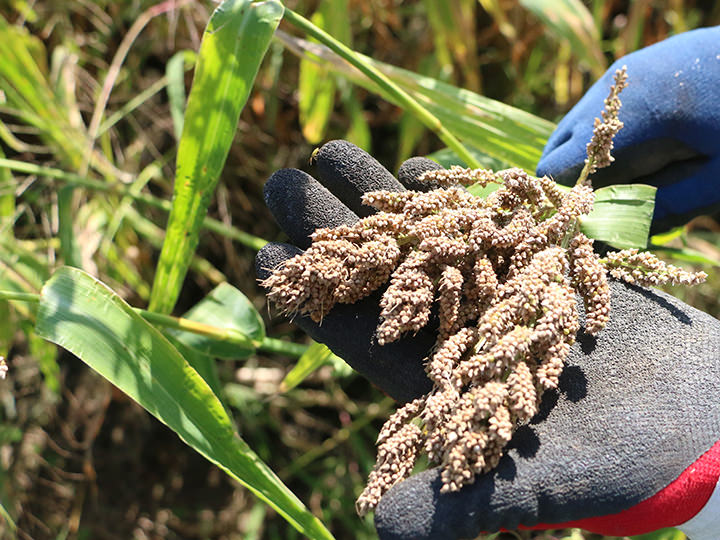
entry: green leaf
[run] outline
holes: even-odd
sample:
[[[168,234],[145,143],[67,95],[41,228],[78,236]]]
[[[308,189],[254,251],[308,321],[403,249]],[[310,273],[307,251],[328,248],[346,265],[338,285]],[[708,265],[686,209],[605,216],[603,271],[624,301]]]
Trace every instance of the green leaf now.
[[[529,171],[534,171],[548,137],[554,129],[554,124],[534,115],[467,90],[461,89],[435,79],[377,61],[366,56],[356,53],[362,61],[377,68],[418,102],[466,145],[477,149],[482,148],[484,153],[509,165],[521,167]],[[314,43],[280,32],[277,37],[289,48],[304,57],[315,58],[331,69],[357,84],[381,95],[393,103],[399,103],[324,45]]]
[[[313,516],[272,471],[235,432],[223,406],[206,383],[161,333],[150,325],[116,294],[100,282],[78,269],[65,267],[58,270],[43,288],[38,309],[36,332],[46,339],[72,352],[178,434],[182,440],[270,505],[302,534],[314,539],[331,539],[331,535],[319,520]]]
[[[587,236],[604,242],[619,249],[636,248],[643,248],[647,246],[650,227],[654,209],[654,203],[656,188],[652,186],[640,184],[606,186],[596,190],[593,211],[581,219],[581,229]]]
[[[344,107],[350,119],[350,125],[344,137],[345,139],[368,152],[371,152],[371,135],[369,126],[364,114],[363,108],[353,88],[346,92],[347,97],[343,96],[343,101]]]
[[[0,239],[5,238],[14,238],[13,229],[16,209],[15,200],[15,193],[16,183],[10,170],[6,169],[0,169]],[[6,156],[0,147],[0,159]]]
[[[0,16],[0,88],[3,93],[3,105],[9,109],[25,123],[37,128],[39,137],[52,148],[53,154],[65,164],[75,169],[79,168],[83,160],[86,149],[86,132],[73,123],[71,117],[73,113],[55,91],[56,85],[49,81],[47,63],[48,54],[43,43],[38,37],[30,35],[25,27],[9,24],[4,17]]]
[[[164,313],[172,312],[198,241],[198,234],[234,137],[240,113],[248,97],[259,67],[283,13],[283,7],[279,0],[252,2],[248,0],[225,0],[213,13],[205,31],[198,55],[194,79],[187,104],[182,135],[179,143],[173,202],[151,295],[150,309]]]
[[[227,283],[221,283],[202,300],[186,313],[183,318],[232,331],[246,336],[254,342],[261,343],[265,336],[265,328],[261,317],[247,297],[240,291]],[[242,345],[237,343],[230,343],[204,335],[172,329],[166,330],[186,346],[207,356],[230,359],[243,358],[249,356],[255,352],[255,347]]]
[[[285,377],[281,383],[280,388],[280,392],[286,392],[297,386],[309,375],[321,367],[331,362],[333,354],[325,345],[318,343],[313,343],[299,359],[297,363],[289,373]]]
[[[650,242],[655,245],[663,245],[677,238],[682,237],[685,233],[685,226],[680,226],[665,232],[656,234],[650,238]]]
[[[203,379],[208,385],[230,416],[230,412],[223,399],[223,395],[222,384],[219,377],[216,359],[202,354],[186,346],[180,341],[173,336],[166,330],[163,334],[168,338],[170,342],[187,362]]]
[[[167,92],[170,111],[174,129],[175,137],[179,141],[182,135],[184,120],[186,95],[185,88],[185,64],[194,64],[196,56],[194,51],[187,50],[175,53],[166,64]]]
[[[520,4],[537,16],[548,28],[551,36],[558,36],[567,40],[570,44],[574,53],[582,60],[586,62],[596,76],[600,76],[606,70],[606,64],[601,45],[600,34],[594,23],[592,15],[580,0],[520,0]]]
[[[299,117],[303,134],[309,143],[316,144],[324,139],[328,121],[334,108],[336,87],[335,76],[325,67],[318,64],[304,57],[299,64]],[[315,25],[327,31],[337,39],[347,44],[350,35],[349,28],[349,18],[347,0],[323,0],[311,19]]]
[[[79,247],[75,241],[77,236],[74,230],[74,220],[76,216],[76,211],[73,204],[75,190],[74,186],[64,186],[58,190],[58,234],[60,241],[60,250],[64,263],[69,266],[82,267],[82,260]]]

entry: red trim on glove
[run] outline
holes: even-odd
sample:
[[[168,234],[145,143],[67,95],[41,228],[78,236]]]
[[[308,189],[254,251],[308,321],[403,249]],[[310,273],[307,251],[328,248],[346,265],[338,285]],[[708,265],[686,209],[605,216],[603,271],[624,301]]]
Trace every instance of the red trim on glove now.
[[[612,536],[630,536],[648,533],[662,528],[677,526],[691,519],[704,507],[717,485],[720,474],[720,440],[696,461],[681,473],[679,477],[655,495],[628,509],[615,514],[583,519],[556,524],[540,524],[530,527],[521,526],[520,529],[548,529],[577,527],[592,532]]]

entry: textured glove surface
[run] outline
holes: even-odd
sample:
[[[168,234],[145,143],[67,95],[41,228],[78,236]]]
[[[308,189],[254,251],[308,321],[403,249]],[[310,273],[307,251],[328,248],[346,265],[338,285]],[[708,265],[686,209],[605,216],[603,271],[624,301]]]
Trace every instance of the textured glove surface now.
[[[615,164],[592,175],[594,187],[617,183],[643,183],[658,186],[653,229],[661,230],[686,223],[693,216],[718,210],[720,206],[720,107],[716,106],[720,98],[720,26],[684,33],[628,55],[618,60],[561,121],[546,145],[537,170],[539,175],[550,175],[558,182],[570,184],[577,178],[586,158],[586,145],[591,139],[594,118],[599,117],[616,69],[626,64],[628,75],[628,86],[621,94],[622,107],[618,118],[625,124],[614,140]]]
[[[665,488],[720,439],[720,322],[663,293],[612,283],[612,315],[608,326],[596,339],[581,335],[569,358],[558,391],[545,392],[539,413],[529,425],[519,428],[498,468],[457,493],[441,494],[438,470],[428,470],[397,485],[384,496],[376,512],[376,523],[381,539],[473,538],[483,531],[566,522],[611,514],[630,508]],[[266,201],[280,225],[297,246],[306,247],[314,228],[356,222],[357,200],[363,192],[374,189],[418,188],[413,182],[422,171],[439,167],[428,160],[413,158],[400,168],[400,183],[365,152],[344,141],[334,141],[324,146],[316,157],[319,182],[302,171],[291,169],[276,172],[265,185]],[[379,320],[379,293],[353,305],[336,305],[319,326],[303,316],[295,321],[315,339],[325,344],[387,393],[403,402],[431,390],[422,362],[436,338],[430,330],[380,348],[373,337]],[[260,278],[300,249],[288,244],[270,244],[259,253],[256,262]],[[660,515],[648,530],[677,523],[660,521],[672,515]],[[715,483],[720,470],[720,458],[713,469]],[[618,529],[617,536],[630,533]],[[688,506],[685,499],[677,505]]]
[[[355,223],[360,215],[368,215],[374,211],[371,207],[361,205],[360,198],[364,192],[381,189],[397,191],[405,190],[403,183],[414,189],[420,189],[416,179],[423,171],[440,168],[436,162],[422,158],[412,158],[403,164],[396,179],[377,161],[361,149],[345,141],[331,141],[323,146],[316,156],[316,179],[298,169],[286,169],[278,171],[269,178],[265,187],[265,200],[275,218],[295,246],[286,244],[269,244],[258,253],[256,263],[258,277],[262,279],[268,276],[271,270],[300,251],[297,247],[306,248],[310,243],[309,235],[317,228]],[[307,317],[297,316],[294,321],[315,340],[325,344],[334,352],[386,393],[400,402],[409,401],[431,390],[431,384],[425,373],[422,361],[435,341],[434,333],[424,328],[418,334],[380,347],[375,338],[375,332],[380,320],[380,290],[369,297],[352,305],[338,304],[330,311],[319,326]]]
[[[666,487],[720,439],[720,322],[662,292],[642,289],[614,282],[612,288],[612,311],[608,325],[595,339],[582,334],[571,352],[560,380],[559,390],[544,394],[539,414],[529,424],[518,429],[498,467],[456,493],[442,494],[438,469],[422,472],[395,486],[383,497],[376,511],[376,523],[381,539],[442,539],[475,538],[480,532],[548,524],[561,524],[626,511]],[[647,515],[624,522],[620,519],[591,521],[571,524],[614,536],[634,535],[685,522],[702,507],[720,475],[720,452],[716,455],[704,485],[692,484],[664,512],[652,507]]]

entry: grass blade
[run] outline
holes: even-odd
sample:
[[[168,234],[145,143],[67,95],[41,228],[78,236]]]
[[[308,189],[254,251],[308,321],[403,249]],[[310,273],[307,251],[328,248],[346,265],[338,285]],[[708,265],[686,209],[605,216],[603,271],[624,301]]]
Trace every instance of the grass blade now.
[[[614,247],[622,249],[633,248],[645,248],[648,242],[649,232],[653,214],[656,188],[648,185],[633,184],[608,186],[595,190],[595,200],[592,212],[581,219],[581,229],[588,237],[605,242]]]
[[[673,259],[679,261],[696,264],[708,265],[715,267],[720,267],[720,260],[714,259],[699,251],[687,247],[679,248],[651,244],[649,247],[654,253],[662,255],[666,259]]]
[[[551,35],[559,36],[567,40],[570,44],[574,53],[590,67],[596,77],[602,75],[607,67],[602,50],[599,32],[595,24],[591,13],[580,0],[520,0],[521,4],[539,18],[548,27]]]
[[[234,137],[239,115],[247,99],[260,64],[283,13],[283,5],[277,0],[251,2],[247,0],[225,0],[213,13],[204,34],[197,60],[196,70],[186,109],[183,131],[178,150],[173,204],[151,294],[150,309],[165,313],[170,312],[174,306],[198,241],[198,234],[206,214],[208,206]]]
[[[306,140],[312,144],[316,144],[323,140],[328,122],[334,107],[336,89],[335,76],[329,72],[327,68],[307,59],[302,59],[299,68],[299,114],[301,127]],[[323,0],[311,19],[315,25],[327,31],[341,41],[347,43],[349,35],[348,14],[347,0]]]
[[[301,383],[305,378],[318,369],[329,362],[333,354],[325,345],[318,343],[313,343],[299,359],[297,363],[285,377],[281,383],[280,388],[280,392],[287,392]]]
[[[60,241],[60,251],[65,265],[80,268],[82,267],[80,252],[79,248],[76,242],[76,236],[74,228],[74,220],[76,214],[73,202],[76,189],[72,186],[64,186],[58,190],[58,234]]]
[[[477,149],[482,148],[484,153],[513,166],[518,166],[533,172],[548,138],[555,127],[553,123],[531,114],[467,90],[461,89],[435,79],[377,61],[357,53],[353,54],[381,72],[400,88],[418,102],[446,128],[469,146]],[[316,44],[279,31],[275,34],[289,49],[303,57],[315,58],[325,63],[329,68],[368,90],[375,92],[396,105],[403,106],[393,95],[386,92],[351,66],[323,44]],[[470,154],[469,159],[458,157],[456,163],[463,163],[472,167],[480,166],[475,157],[464,148]]]
[[[247,336],[251,342],[261,343],[265,338],[265,328],[261,317],[247,297],[240,291],[228,283],[222,283],[185,314],[182,318],[233,331]],[[247,347],[195,333],[186,332],[171,329],[167,331],[186,346],[207,356],[229,359],[244,358],[254,353],[255,347],[251,346]]]
[[[333,537],[235,432],[223,406],[206,383],[160,332],[156,330],[110,289],[81,270],[66,267],[58,270],[43,288],[40,300],[36,329],[40,336],[72,352],[178,434],[182,440],[245,486],[275,509],[302,534],[314,539],[329,539]]]
[[[166,66],[167,92],[170,111],[175,135],[178,142],[182,135],[185,111],[186,94],[185,89],[185,68],[186,64],[194,65],[195,59],[195,52],[189,51],[180,51],[171,57]]]
[[[286,9],[284,19],[317,40],[331,50],[339,57],[359,71],[380,90],[381,95],[409,110],[429,129],[448,146],[466,161],[476,166],[472,156],[454,134],[427,108],[383,73],[366,57],[357,53],[328,34],[294,11]]]

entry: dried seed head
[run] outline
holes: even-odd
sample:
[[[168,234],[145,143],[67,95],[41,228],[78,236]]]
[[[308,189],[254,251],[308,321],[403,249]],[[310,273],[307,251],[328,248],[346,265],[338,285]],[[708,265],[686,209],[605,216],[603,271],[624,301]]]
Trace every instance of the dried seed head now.
[[[623,122],[619,121],[618,115],[621,104],[619,94],[627,85],[627,74],[626,67],[617,70],[614,76],[614,83],[611,87],[609,94],[604,103],[605,107],[602,113],[602,120],[595,118],[593,136],[587,146],[587,155],[586,164],[588,168],[587,174],[592,174],[598,169],[610,165],[614,159],[611,155],[613,147],[613,138],[623,126]]]
[[[418,452],[423,442],[422,432],[419,427],[413,424],[405,424],[398,432],[388,438],[379,445],[376,465],[370,474],[365,488],[356,503],[356,510],[361,517],[376,506],[383,494],[399,481],[409,476],[415,464]]]
[[[585,309],[585,329],[588,334],[595,335],[604,328],[609,319],[610,307],[610,292],[605,269],[600,262],[599,257],[593,252],[593,241],[580,232],[570,242],[569,251],[571,267],[572,282],[578,292],[583,298]]]
[[[602,261],[603,265],[608,269],[611,276],[629,283],[644,286],[654,286],[668,284],[694,285],[703,282],[707,277],[706,272],[688,272],[678,267],[665,263],[649,252],[640,252],[636,249],[630,249],[608,253]]]
[[[444,187],[429,192],[369,192],[362,201],[380,211],[349,226],[317,230],[307,251],[286,261],[263,284],[270,289],[269,297],[286,312],[307,314],[318,322],[337,302],[353,303],[390,282],[380,301],[381,321],[375,335],[380,346],[427,326],[437,302],[437,340],[425,368],[435,387],[429,394],[400,408],[386,423],[378,437],[378,460],[356,505],[361,514],[371,510],[390,487],[409,475],[421,450],[441,469],[442,491],[455,491],[474,481],[475,475],[495,467],[516,426],[533,418],[545,390],[557,387],[563,365],[580,326],[575,294],[582,296],[585,307],[585,331],[596,335],[608,321],[611,300],[606,273],[637,284],[696,283],[706,278],[703,273],[693,274],[664,263],[653,255],[632,250],[610,253],[602,260],[593,251],[593,242],[579,231],[579,219],[593,210],[593,189],[581,183],[569,190],[559,187],[547,177],[535,178],[518,168],[498,172],[457,168],[424,172],[423,178]],[[625,85],[624,72],[619,73],[588,151],[594,168],[608,163],[612,136],[619,128],[617,95]],[[499,188],[484,200],[475,198],[458,185],[501,183]]]

